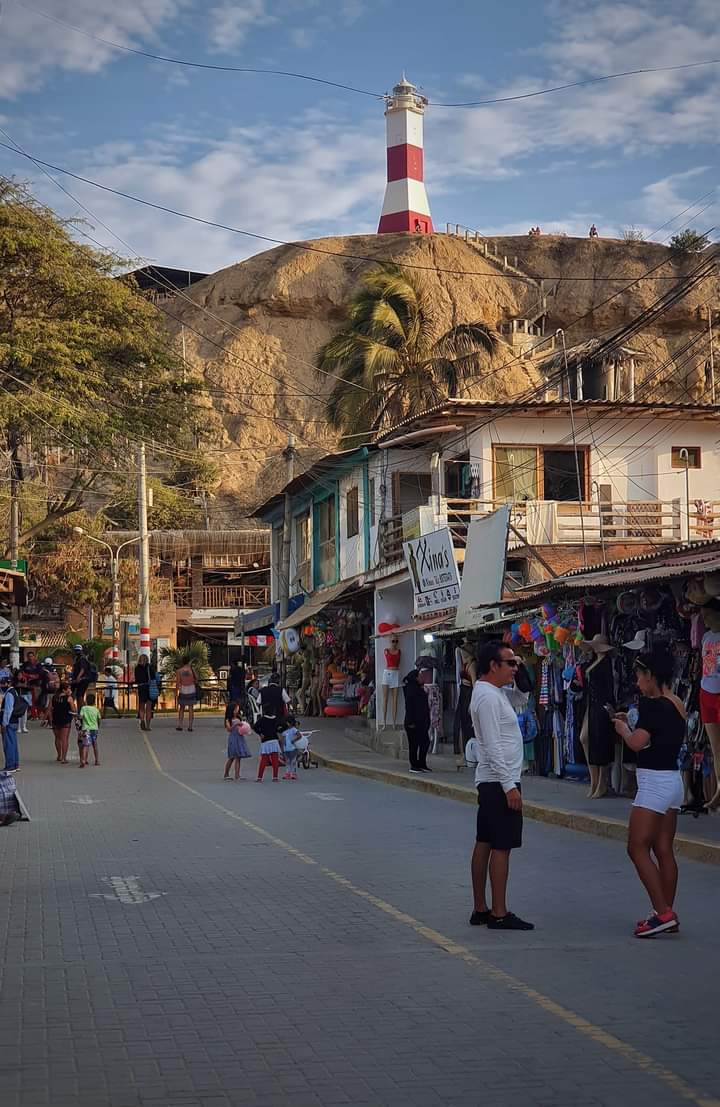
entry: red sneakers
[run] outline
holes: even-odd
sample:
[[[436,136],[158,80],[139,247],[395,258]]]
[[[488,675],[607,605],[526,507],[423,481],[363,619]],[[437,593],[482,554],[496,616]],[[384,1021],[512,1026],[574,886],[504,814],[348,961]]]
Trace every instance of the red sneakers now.
[[[677,933],[679,930],[679,922],[677,914],[673,911],[669,911],[662,914],[655,913],[647,919],[638,923],[634,931],[634,936],[638,938],[651,938],[662,933]]]

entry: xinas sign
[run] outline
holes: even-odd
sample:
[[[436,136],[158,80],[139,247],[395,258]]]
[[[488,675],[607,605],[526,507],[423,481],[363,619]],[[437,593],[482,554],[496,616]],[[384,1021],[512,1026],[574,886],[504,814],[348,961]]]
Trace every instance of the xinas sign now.
[[[404,542],[404,552],[413,585],[415,614],[425,614],[457,606],[460,593],[459,576],[450,532],[447,527]]]

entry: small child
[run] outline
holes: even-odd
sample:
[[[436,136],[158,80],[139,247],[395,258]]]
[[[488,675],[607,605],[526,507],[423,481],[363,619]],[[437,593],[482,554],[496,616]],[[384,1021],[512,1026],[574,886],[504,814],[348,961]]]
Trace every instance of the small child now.
[[[234,763],[236,781],[241,780],[241,760],[252,756],[245,737],[251,732],[251,727],[245,719],[238,703],[231,702],[227,707],[231,717],[226,717],[225,725],[229,732],[226,763],[224,773],[224,780],[230,780],[230,771]]]
[[[94,754],[94,764],[99,766],[98,741],[98,733],[101,721],[101,714],[96,705],[96,697],[94,692],[87,692],[85,702],[79,711],[80,723],[80,736],[78,741],[80,758],[80,767],[86,767],[88,763],[88,752],[91,746]]]
[[[298,743],[302,737],[299,729],[293,716],[289,716],[280,727],[280,731],[286,762],[286,772],[282,779],[290,780],[297,779],[298,751]]]

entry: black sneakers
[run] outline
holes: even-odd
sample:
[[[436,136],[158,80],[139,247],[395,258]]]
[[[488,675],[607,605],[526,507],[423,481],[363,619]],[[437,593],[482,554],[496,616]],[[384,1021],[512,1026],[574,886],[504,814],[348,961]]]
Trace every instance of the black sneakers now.
[[[505,916],[498,918],[490,915],[487,922],[488,929],[499,930],[506,930],[529,931],[534,930],[534,924],[523,920],[510,911]]]
[[[473,910],[469,920],[469,925],[474,926],[479,926],[488,924],[492,913],[488,910],[482,911]]]

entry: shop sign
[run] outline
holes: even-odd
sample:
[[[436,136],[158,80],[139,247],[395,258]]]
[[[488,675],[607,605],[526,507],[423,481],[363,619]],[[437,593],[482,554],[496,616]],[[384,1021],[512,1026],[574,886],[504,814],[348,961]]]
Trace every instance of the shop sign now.
[[[460,593],[459,575],[450,530],[446,527],[405,542],[403,547],[413,586],[415,616],[458,607]]]

